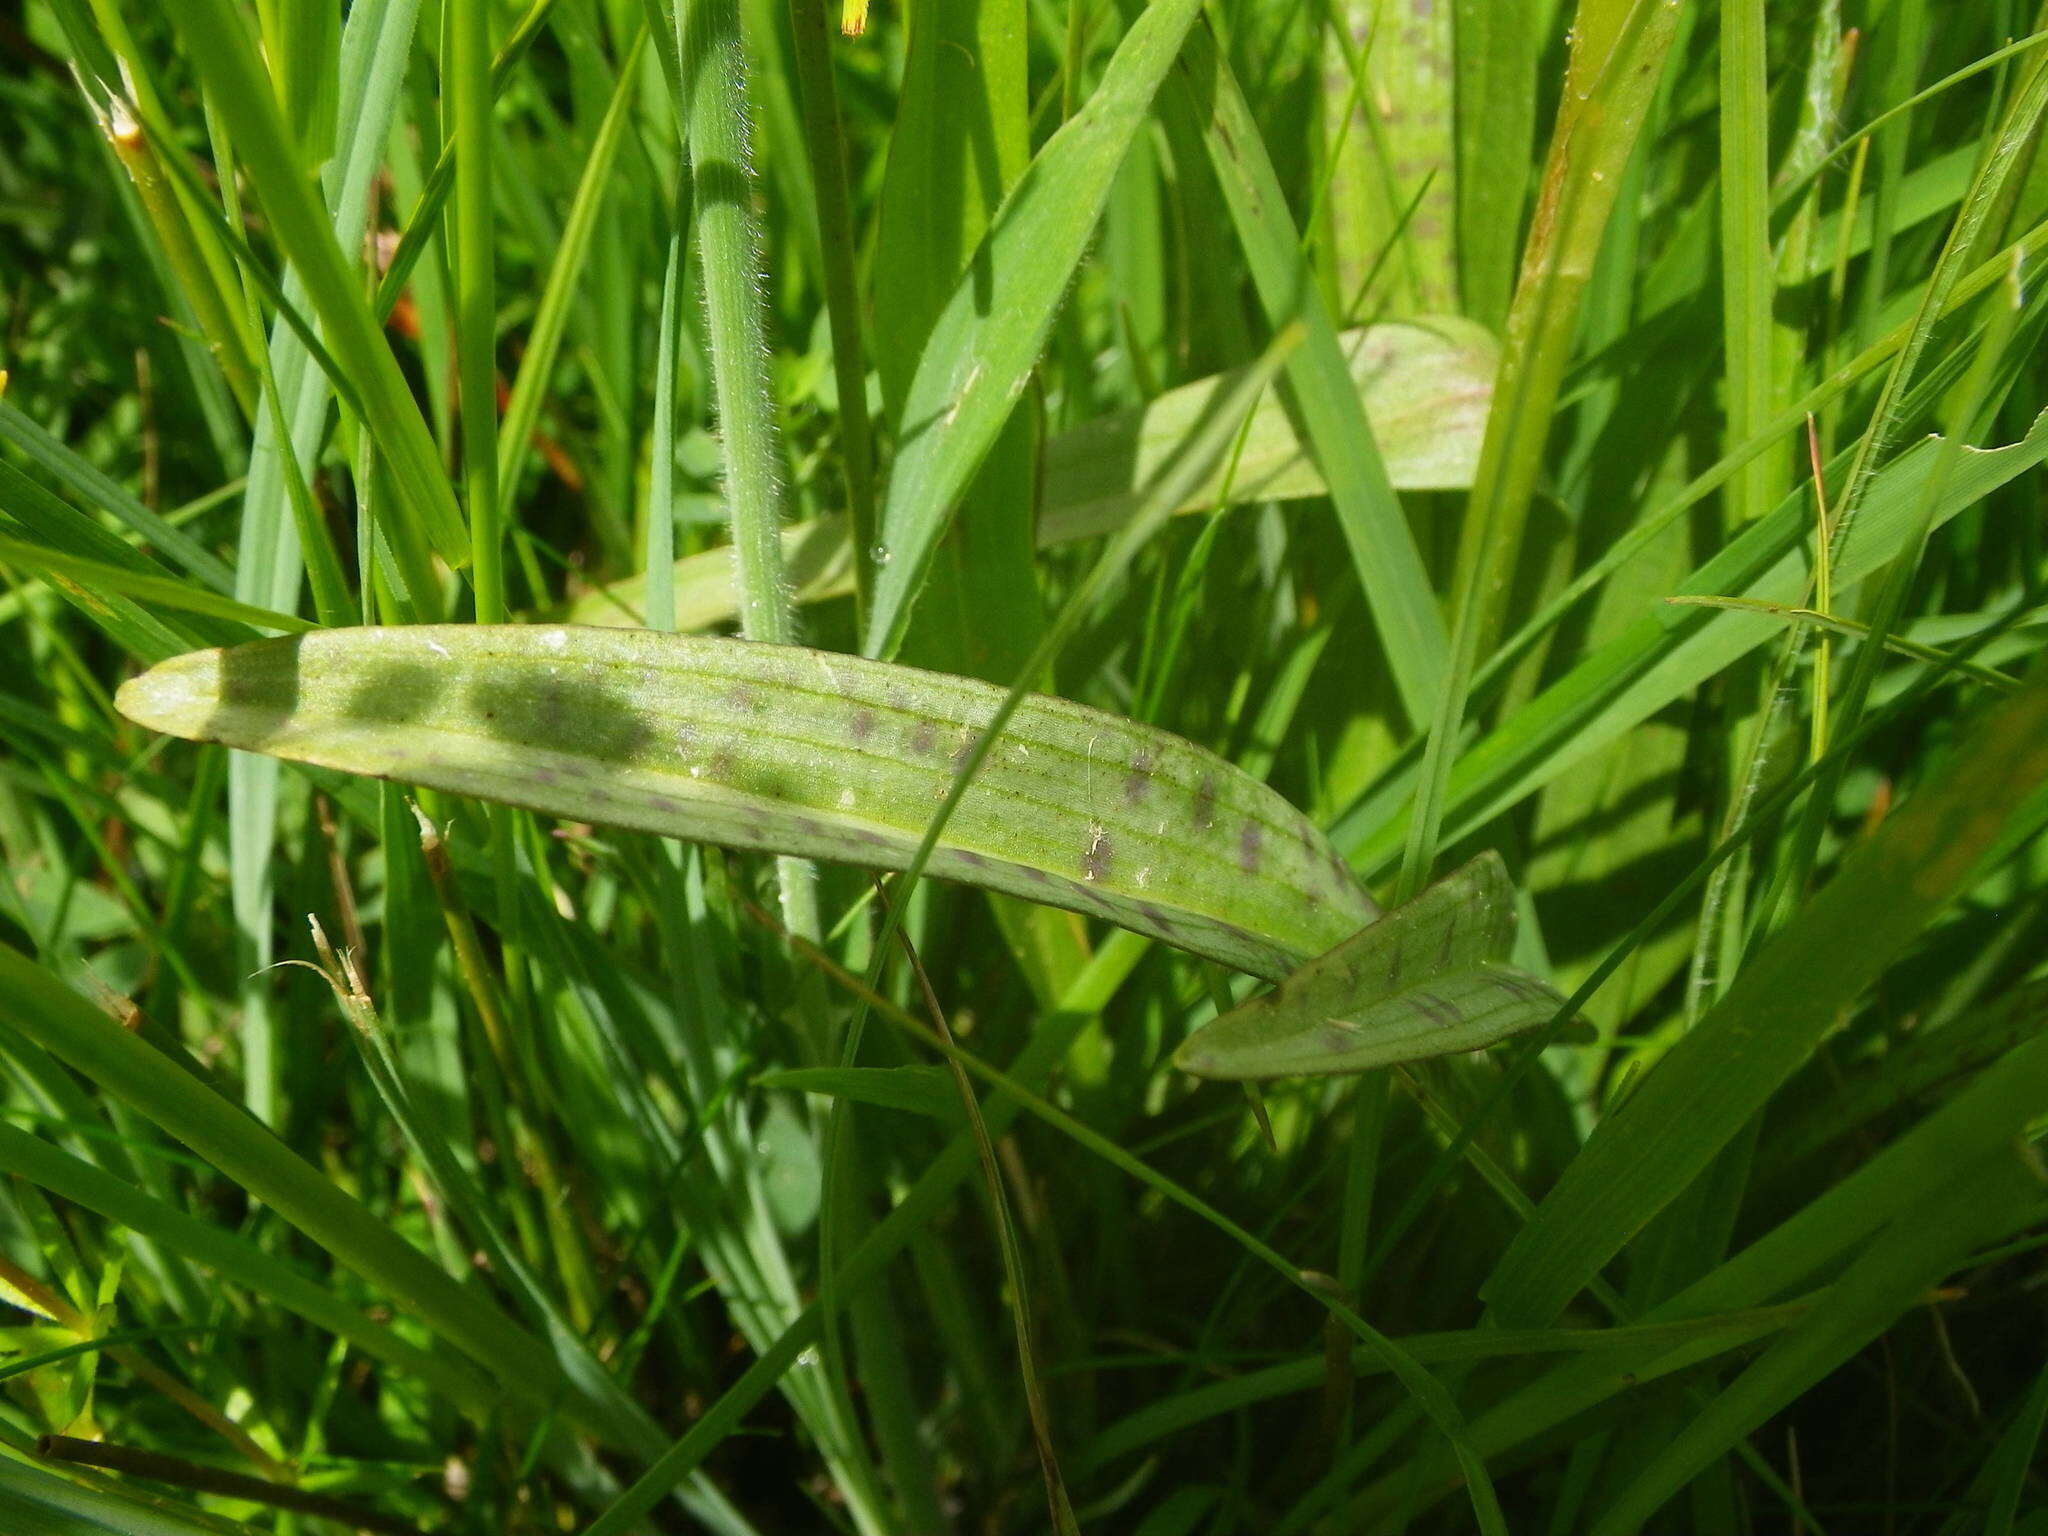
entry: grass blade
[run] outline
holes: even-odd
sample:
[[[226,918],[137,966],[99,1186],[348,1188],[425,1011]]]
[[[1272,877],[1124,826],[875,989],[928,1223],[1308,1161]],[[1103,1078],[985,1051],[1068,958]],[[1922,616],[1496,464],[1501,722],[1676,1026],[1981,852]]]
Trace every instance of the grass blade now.
[[[1396,489],[1463,489],[1470,485],[1486,420],[1497,353],[1491,338],[1477,327],[1450,316],[1363,326],[1338,338],[1375,439]],[[1141,408],[1100,417],[1051,438],[1045,445],[1038,544],[1046,550],[1117,530],[1137,514],[1161,474],[1191,451],[1219,405],[1242,381],[1244,370],[1231,370],[1167,391]],[[1279,400],[1262,396],[1246,425],[1241,451],[1190,486],[1174,510],[1188,515],[1265,500],[1295,500],[1329,494],[1328,483]],[[783,533],[785,570],[797,601],[810,604],[853,591],[855,562],[848,523],[837,517],[792,524]],[[684,557],[674,566],[675,628],[697,631],[734,618],[738,607],[729,546]],[[619,625],[643,619],[647,578],[637,575],[592,590],[572,601],[567,616],[575,623]]]
[[[1133,24],[1090,100],[1040,151],[996,214],[989,233],[939,315],[913,375],[902,413],[899,453],[880,518],[880,561],[862,646],[867,655],[889,656],[900,641],[932,551],[1027,382],[1108,198],[1117,169],[1200,8],[1195,0],[1159,0]]]
[[[1717,1006],[1685,1037],[1601,1127],[1502,1258],[1484,1293],[1504,1327],[1545,1326],[1651,1216],[1676,1196],[1761,1106],[1833,1024],[1954,894],[2033,787],[2048,775],[2048,683],[2038,680],[1983,721],[1936,781],[1927,785],[1849,857],[1835,877],[1731,983]]]
[[[217,112],[229,127],[277,237],[304,283],[336,358],[353,379],[362,398],[366,422],[435,548],[454,566],[468,563],[468,537],[433,443],[407,385],[307,179],[277,105],[277,97],[232,0],[195,0],[172,13]]]

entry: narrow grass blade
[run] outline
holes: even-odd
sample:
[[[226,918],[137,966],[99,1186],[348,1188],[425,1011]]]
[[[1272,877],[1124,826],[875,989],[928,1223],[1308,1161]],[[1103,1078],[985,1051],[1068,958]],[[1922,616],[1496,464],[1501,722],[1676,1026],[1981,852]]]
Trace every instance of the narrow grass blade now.
[[[233,591],[234,575],[214,556],[190,536],[154,512],[5,399],[0,399],[0,438],[10,442],[71,490],[116,518],[203,584],[222,595]]]
[[[1289,362],[1288,379],[1309,448],[1318,460],[1403,706],[1412,721],[1426,720],[1442,689],[1450,652],[1436,594],[1358,398],[1331,320],[1321,298],[1256,118],[1207,25],[1191,30],[1186,65],[1176,84],[1188,96],[1268,321],[1275,331],[1297,319],[1304,327],[1304,342]]]
[[[1446,837],[1453,842],[1467,835],[1782,630],[1771,616],[1720,610],[1701,622],[1685,609],[1646,601],[1649,610],[1461,755],[1446,794]],[[1796,494],[1679,583],[1682,596],[1694,592],[1784,604],[1799,602],[1807,590],[1808,561],[1800,548],[1811,514]],[[1910,447],[1878,473],[1856,524],[1837,552],[1836,580],[1844,585],[1871,575],[1901,551],[1917,525],[1919,493],[1929,484],[1940,439]],[[2043,413],[2021,442],[1990,450],[1969,450],[1945,484],[1931,517],[1938,527],[2048,457],[2048,413]],[[1338,825],[1333,840],[1368,869],[1379,867],[1399,850],[1400,825],[1353,816]]]
[[[449,47],[442,63],[442,87],[455,157],[455,186],[450,242],[453,253],[456,351],[464,486],[469,524],[467,539],[474,561],[476,619],[483,623],[502,622],[506,615],[503,567],[505,521],[498,500],[498,405],[496,393],[496,257],[490,33],[491,6],[480,3],[457,3],[443,14],[443,31]]]
[[[618,83],[592,145],[554,251],[499,431],[497,485],[500,521],[509,525],[541,407],[549,388],[569,315],[606,195],[612,189],[615,164],[639,85],[639,63],[648,35],[644,26],[638,30],[618,65]]]
[[[1595,1134],[1500,1261],[1484,1293],[1504,1327],[1547,1324],[1642,1225],[1685,1188],[1807,1055],[1839,1016],[1940,911],[2048,769],[2048,681],[2037,681],[1984,720],[1935,781],[1925,786],[1846,859],[1832,881],[1743,970],[1715,1008],[1668,1053]]]
[[[370,1318],[295,1267],[263,1251],[245,1237],[192,1216],[117,1177],[12,1126],[0,1125],[0,1168],[182,1256],[225,1282],[242,1288],[353,1344],[386,1367],[418,1378],[475,1417],[486,1418],[498,1405],[499,1393],[480,1371],[445,1353],[420,1348]]]
[[[988,684],[801,648],[600,629],[469,626],[340,630],[182,657],[127,683],[117,702],[131,718],[174,734],[697,841],[902,869],[1005,694]],[[1061,700],[1032,696],[1020,709],[965,796],[932,861],[935,874],[1099,917],[1273,978],[1354,932],[1375,910],[1311,825],[1274,793],[1205,750],[1163,732]]]
[[[1397,892],[1403,895],[1422,886],[1437,857],[1452,765],[1458,754],[1473,673],[1504,628],[1528,519],[1592,269],[1678,24],[1680,7],[1629,0],[1578,0],[1566,81],[1508,322],[1495,404],[1459,537],[1453,633],[1438,687],[1416,718],[1430,721]]]
[[[1454,0],[1453,27],[1457,93],[1457,248],[1460,290],[1466,313],[1496,331],[1504,327],[1513,290],[1536,117],[1539,19],[1534,7],[1483,0]]]
[[[347,370],[361,396],[367,428],[373,433],[406,495],[407,505],[443,557],[458,566],[468,563],[468,537],[434,445],[393,354],[378,331],[369,306],[302,167],[278,107],[276,93],[232,0],[195,0],[172,13],[214,108],[228,125],[276,235],[304,283],[338,363]]]
[[[1707,607],[1770,616],[1788,625],[1806,625],[1857,640],[1868,640],[1871,627],[1858,621],[1809,609],[1742,598],[1701,595],[1676,596],[1666,600],[1674,605]],[[2003,692],[2017,688],[2020,681],[2010,675],[1896,634],[1885,634],[1883,644],[1888,651],[1945,670],[1952,670]]]
[[[855,550],[871,549],[876,537],[875,454],[867,397],[867,345],[856,262],[857,243],[850,200],[847,144],[840,114],[824,0],[790,0],[792,42],[800,83],[806,143],[812,164],[812,183],[820,240],[824,297],[833,337],[833,363],[839,406],[839,442],[845,469],[849,516]]]
[[[1399,490],[1469,488],[1485,426],[1498,350],[1484,330],[1454,317],[1428,317],[1356,328],[1338,338],[1392,483]],[[1234,369],[1167,391],[1143,407],[1098,418],[1051,438],[1045,445],[1038,543],[1043,550],[1114,531],[1136,514],[1160,475],[1189,452],[1244,373]],[[1242,447],[1179,500],[1177,512],[1197,513],[1264,500],[1297,500],[1330,494],[1328,482],[1279,400],[1261,398],[1246,426]],[[844,595],[854,588],[853,545],[846,520],[828,517],[791,525],[783,533],[785,572],[796,600],[806,604]],[[732,620],[738,610],[730,546],[686,556],[674,566],[675,628],[690,632]],[[648,580],[638,574],[575,598],[566,615],[575,623],[617,625],[644,621]]]
[[[1194,0],[1159,0],[1133,24],[1088,103],[1044,146],[997,213],[988,235],[936,321],[909,387],[902,415],[899,452],[882,512],[874,601],[864,629],[864,651],[888,656],[899,642],[932,552],[961,497],[1023,390],[1101,214],[1123,157],[1200,8]]]
[[[152,605],[241,625],[291,632],[309,631],[319,627],[308,620],[216,595],[173,576],[152,574],[73,555],[30,542],[0,535],[0,559],[53,581],[79,584],[65,589],[89,599],[94,591],[118,593]]]
[[[13,949],[0,944],[0,995],[7,997],[10,1024],[110,1095],[125,1101],[266,1205],[509,1388],[545,1400],[562,1385],[538,1364],[547,1358],[544,1348],[477,1295],[457,1284],[363,1206],[290,1150],[263,1126]]]
[[[1175,1066],[1198,1077],[1234,1080],[1345,1074],[1487,1046],[1554,1019],[1565,999],[1539,980],[1506,965],[1515,932],[1515,892],[1498,855],[1488,852],[1287,977],[1278,988],[1210,1022],[1189,1038],[1175,1054]]]
[[[1625,1536],[1638,1531],[1707,1466],[1879,1336],[1949,1274],[1970,1264],[1972,1252],[2036,1223],[2040,1208],[2040,1179],[2016,1147],[1955,1169],[1950,1181],[1896,1219],[1797,1322],[1650,1459],[1616,1495],[1591,1530],[1591,1536]]]
[[[7,1458],[0,1458],[0,1517],[16,1536],[259,1536],[257,1528],[193,1510],[188,1518],[157,1500],[146,1502],[87,1487]]]

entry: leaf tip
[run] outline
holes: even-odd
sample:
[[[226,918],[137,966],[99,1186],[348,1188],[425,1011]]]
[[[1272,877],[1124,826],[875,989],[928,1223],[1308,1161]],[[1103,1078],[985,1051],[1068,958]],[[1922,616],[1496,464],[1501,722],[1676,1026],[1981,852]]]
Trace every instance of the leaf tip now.
[[[207,721],[216,713],[220,702],[221,650],[210,648],[173,657],[122,683],[115,695],[115,708],[128,719],[151,730],[189,739],[203,739]]]

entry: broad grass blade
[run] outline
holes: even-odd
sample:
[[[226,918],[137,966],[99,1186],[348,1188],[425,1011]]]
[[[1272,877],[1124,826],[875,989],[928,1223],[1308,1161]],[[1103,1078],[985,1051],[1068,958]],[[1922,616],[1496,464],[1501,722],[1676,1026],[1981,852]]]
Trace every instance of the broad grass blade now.
[[[1599,1128],[1501,1260],[1484,1293],[1504,1327],[1547,1325],[1642,1225],[1680,1193],[1764,1104],[1840,1016],[1920,932],[1977,867],[1978,859],[2048,771],[2048,680],[2038,680],[1981,723],[1940,777],[1929,784],[1848,857],[1834,880],[1757,955],[1708,1014]]]

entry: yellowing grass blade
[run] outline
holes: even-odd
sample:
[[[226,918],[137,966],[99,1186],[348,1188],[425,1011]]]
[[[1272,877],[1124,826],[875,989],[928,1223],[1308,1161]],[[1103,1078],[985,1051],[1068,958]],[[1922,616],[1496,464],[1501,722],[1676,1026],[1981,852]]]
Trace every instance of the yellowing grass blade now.
[[[178,656],[125,684],[116,703],[134,721],[171,734],[598,822],[727,846],[892,869],[905,865],[1004,691],[976,681],[803,648],[615,629],[508,626],[420,626],[334,630]],[[1186,740],[1064,700],[1034,696],[1024,702],[974,780],[933,855],[931,873],[1089,914],[1272,980],[1371,921],[1378,910],[1314,825],[1267,787]]]

